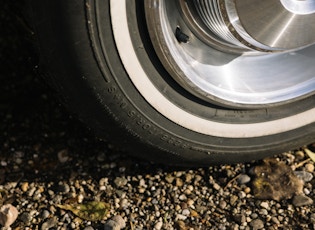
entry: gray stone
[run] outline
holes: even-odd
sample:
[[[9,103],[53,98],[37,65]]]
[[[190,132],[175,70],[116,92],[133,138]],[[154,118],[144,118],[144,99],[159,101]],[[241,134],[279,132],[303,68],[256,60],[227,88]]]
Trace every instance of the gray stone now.
[[[69,193],[70,191],[70,186],[68,184],[64,183],[59,183],[57,190],[58,192],[63,193]]]
[[[239,224],[240,225],[241,225],[246,222],[246,216],[241,214],[238,214],[234,216],[234,218],[235,222]]]
[[[258,218],[258,214],[257,213],[253,213],[250,215],[252,219],[257,219]]]
[[[238,178],[237,180],[238,184],[243,185],[241,184],[245,184],[249,182],[250,182],[251,178],[246,174],[241,174]]]
[[[292,204],[297,207],[305,206],[310,205],[314,204],[313,203],[313,200],[309,197],[306,196],[302,194],[294,196],[293,201],[292,199]]]
[[[47,221],[42,224],[41,229],[41,230],[45,230],[50,229],[56,226],[58,222],[56,218],[54,217],[47,220]]]
[[[126,178],[122,177],[116,177],[114,181],[115,185],[120,188],[120,187],[124,187],[128,182],[128,180]]]
[[[58,157],[59,162],[62,163],[66,163],[69,159],[69,154],[67,149],[62,149],[64,150],[59,151],[57,155]]]
[[[312,173],[311,173],[304,171],[295,171],[294,174],[300,179],[305,182],[310,182],[313,178],[313,177]]]
[[[125,220],[120,216],[118,214],[116,217],[115,215],[112,219],[108,220],[104,226],[104,230],[120,230],[125,228],[126,226]]]
[[[104,228],[104,230],[121,230],[121,229],[118,223],[113,220],[109,220],[105,223]]]
[[[222,209],[225,209],[227,206],[227,202],[225,200],[221,200],[219,203],[219,207]]]
[[[49,211],[45,209],[45,210],[42,211],[40,217],[43,219],[47,219],[49,217],[50,213]]]
[[[126,227],[126,223],[122,216],[118,215],[114,216],[112,219],[112,220],[116,221],[122,229]]]
[[[32,218],[32,217],[28,212],[24,212],[20,215],[19,220],[20,220],[25,224],[29,224],[31,222]]]

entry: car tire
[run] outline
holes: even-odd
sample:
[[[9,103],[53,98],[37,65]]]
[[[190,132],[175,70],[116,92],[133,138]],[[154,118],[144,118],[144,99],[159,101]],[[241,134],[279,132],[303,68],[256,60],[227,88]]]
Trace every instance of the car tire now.
[[[62,102],[83,120],[99,137],[111,141],[121,148],[136,156],[163,163],[176,165],[197,166],[250,161],[286,151],[313,142],[315,133],[315,97],[310,94],[304,96],[289,99],[284,103],[278,103],[249,107],[239,103],[235,105],[225,104],[213,97],[207,100],[186,89],[183,84],[171,76],[170,71],[161,60],[161,55],[154,45],[145,9],[144,1],[115,0],[91,1],[34,0],[29,2],[32,9],[32,22],[38,41],[40,52],[41,66],[46,78],[63,96]],[[186,41],[177,39],[180,44]]]

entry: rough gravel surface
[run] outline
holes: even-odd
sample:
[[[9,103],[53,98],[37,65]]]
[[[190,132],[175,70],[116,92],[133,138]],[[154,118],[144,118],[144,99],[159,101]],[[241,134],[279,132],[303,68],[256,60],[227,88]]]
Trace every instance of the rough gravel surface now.
[[[301,181],[296,187],[297,194],[289,195],[281,195],[282,188],[285,193],[287,186],[277,187],[277,198],[258,199],[253,192],[255,184],[264,189],[270,185],[264,183],[262,187],[254,178],[255,166],[265,164],[261,161],[244,164],[213,166],[205,168],[186,169],[157,165],[127,156],[119,151],[119,146],[113,146],[105,142],[98,141],[85,126],[70,116],[68,112],[60,105],[54,92],[48,88],[36,73],[37,57],[29,42],[31,33],[21,19],[18,4],[5,0],[0,12],[0,27],[2,31],[0,39],[0,161],[0,206],[6,208],[0,208],[0,223],[4,229],[83,229],[87,230],[100,229],[223,229],[315,229],[315,218],[313,201],[315,197],[314,172],[314,164],[304,152],[303,148],[279,155],[272,159],[273,164],[287,165]],[[106,207],[101,219],[96,219],[91,210],[83,212],[82,206],[99,202],[106,203]],[[6,207],[16,208],[18,215],[13,224],[7,220]],[[82,205],[80,210],[74,210],[78,205]],[[286,179],[287,185],[291,183],[290,179]]]

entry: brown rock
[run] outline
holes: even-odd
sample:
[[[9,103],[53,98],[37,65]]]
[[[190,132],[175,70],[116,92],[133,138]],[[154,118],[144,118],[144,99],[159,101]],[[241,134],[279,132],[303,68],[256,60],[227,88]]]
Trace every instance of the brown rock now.
[[[265,159],[262,165],[256,166],[253,171],[256,177],[253,182],[253,192],[255,197],[261,199],[273,199],[277,201],[284,199],[290,199],[293,195],[297,194],[301,194],[303,190],[303,181],[297,178],[292,169],[287,165],[283,162],[278,161],[275,159]]]

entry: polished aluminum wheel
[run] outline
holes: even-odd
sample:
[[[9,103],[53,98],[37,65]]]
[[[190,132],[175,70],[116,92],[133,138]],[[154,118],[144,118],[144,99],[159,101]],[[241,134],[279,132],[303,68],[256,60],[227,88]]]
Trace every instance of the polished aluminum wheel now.
[[[315,1],[311,0],[300,1],[294,0],[224,0],[174,0],[151,0],[145,2],[146,18],[151,39],[155,49],[162,63],[171,76],[184,88],[191,93],[209,102],[229,107],[240,108],[262,108],[291,102],[313,94],[315,89],[315,23],[310,23],[315,21]]]

